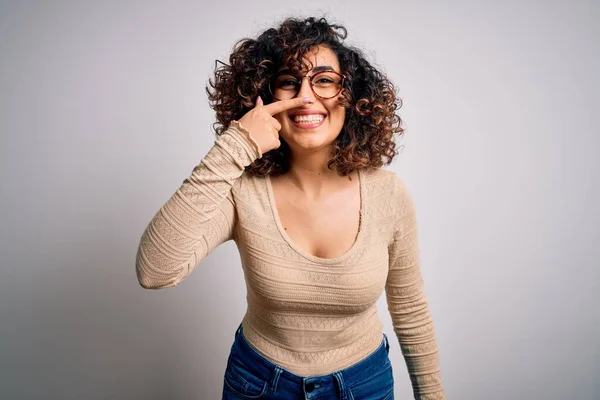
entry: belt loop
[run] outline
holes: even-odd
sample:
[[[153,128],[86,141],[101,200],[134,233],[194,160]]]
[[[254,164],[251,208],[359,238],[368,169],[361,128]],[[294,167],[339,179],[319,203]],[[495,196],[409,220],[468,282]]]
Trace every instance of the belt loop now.
[[[384,334],[384,341],[386,346],[386,350],[389,354],[389,341],[388,337],[384,332],[383,336]]]
[[[278,366],[276,366],[274,372],[273,378],[271,382],[271,392],[272,394],[276,394],[278,381],[280,376],[282,372],[282,369]]]
[[[338,383],[340,392],[340,400],[347,400],[347,390],[345,386],[342,373],[338,371],[338,372],[333,373]]]

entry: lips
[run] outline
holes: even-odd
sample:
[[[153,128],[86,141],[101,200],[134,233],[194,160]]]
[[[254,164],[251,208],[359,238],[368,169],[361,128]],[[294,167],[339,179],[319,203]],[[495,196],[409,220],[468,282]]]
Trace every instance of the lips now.
[[[312,129],[317,127],[323,124],[327,117],[327,113],[322,111],[306,109],[301,109],[299,110],[294,110],[289,112],[288,116],[295,127],[303,129]],[[311,115],[318,115],[323,116],[322,120],[318,121],[302,121],[296,122],[295,119],[296,116],[309,116]]]
[[[302,129],[311,129],[316,128],[323,124],[326,119],[325,115],[321,120],[317,121],[318,120],[306,121],[296,121],[292,118],[290,118],[292,124],[296,127]]]
[[[293,117],[297,115],[326,115],[326,113],[322,111],[314,110],[302,109],[304,110],[299,110],[291,111],[287,114],[291,117]]]

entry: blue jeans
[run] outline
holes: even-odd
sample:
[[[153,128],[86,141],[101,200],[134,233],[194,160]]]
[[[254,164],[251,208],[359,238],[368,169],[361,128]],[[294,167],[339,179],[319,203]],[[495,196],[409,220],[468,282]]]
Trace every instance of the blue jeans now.
[[[383,333],[383,339],[381,344],[375,351],[365,358],[346,368],[327,375],[305,377],[297,375],[273,363],[250,347],[243,335],[241,323],[235,334],[235,339],[230,352],[224,377],[222,400],[261,399],[305,400],[311,399],[318,400],[338,399],[347,400],[392,400],[394,395],[394,382],[391,363],[389,359],[389,344],[387,335]]]

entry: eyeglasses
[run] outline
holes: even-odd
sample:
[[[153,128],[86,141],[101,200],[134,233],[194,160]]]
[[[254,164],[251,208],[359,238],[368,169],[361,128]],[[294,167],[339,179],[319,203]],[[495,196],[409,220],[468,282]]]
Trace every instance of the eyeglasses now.
[[[316,96],[322,99],[330,99],[338,95],[342,90],[345,76],[334,71],[322,71],[310,76],[303,76],[300,81],[296,76],[289,74],[284,74],[277,76],[273,82],[269,85],[269,91],[275,100],[285,100],[294,98],[299,92],[302,82],[305,77],[309,79],[311,89]]]

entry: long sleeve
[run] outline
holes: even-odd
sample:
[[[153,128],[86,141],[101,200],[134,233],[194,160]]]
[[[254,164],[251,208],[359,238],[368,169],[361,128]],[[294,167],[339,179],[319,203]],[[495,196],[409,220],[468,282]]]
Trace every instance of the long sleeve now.
[[[442,386],[437,344],[435,334],[434,325],[429,312],[428,303],[424,291],[424,285],[420,267],[417,225],[414,206],[411,195],[401,180],[397,178],[395,196],[397,207],[396,231],[389,246],[389,271],[386,283],[386,298],[394,329],[409,373],[415,399],[420,400],[436,400],[445,399],[445,394]]]
[[[177,190],[153,217],[144,231],[139,244],[136,259],[136,275],[141,286],[148,289],[155,289],[173,287],[186,278],[197,265],[214,249],[220,244],[233,239],[236,221],[235,205],[232,194],[232,186],[244,172],[244,168],[262,156],[259,146],[247,130],[234,120],[229,127],[214,141],[214,145]]]

